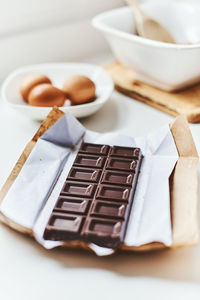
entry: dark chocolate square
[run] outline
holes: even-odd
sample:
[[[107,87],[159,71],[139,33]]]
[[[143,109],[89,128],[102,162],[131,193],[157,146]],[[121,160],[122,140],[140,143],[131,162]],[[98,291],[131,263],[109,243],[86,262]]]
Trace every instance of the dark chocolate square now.
[[[98,144],[88,143],[82,143],[82,144],[80,148],[79,153],[89,154],[102,155],[107,155],[110,147],[107,145]]]
[[[120,170],[125,171],[134,171],[136,170],[138,161],[135,159],[125,159],[119,158],[111,157],[107,159],[106,169]]]
[[[75,160],[74,165],[75,166],[83,167],[87,167],[102,168],[104,165],[105,161],[105,157],[101,156],[88,155],[82,154],[78,154]]]
[[[68,180],[88,181],[89,181],[97,183],[99,179],[101,174],[101,170],[97,169],[85,168],[72,167],[70,171],[68,176]]]
[[[113,200],[120,201],[124,201],[128,202],[130,192],[131,188],[130,187],[122,186],[124,187],[120,186],[108,185],[100,184],[98,188],[96,198],[99,199],[103,199],[108,201]]]
[[[45,230],[44,237],[46,239],[63,241],[61,240],[67,240],[76,239],[80,234],[84,219],[82,216],[73,215],[71,214],[67,214],[57,213],[53,212],[47,226]]]
[[[123,172],[117,171],[105,170],[103,174],[102,181],[102,183],[116,185],[114,184],[121,185],[127,185],[131,186],[133,182],[133,180],[135,176],[135,174],[130,172]]]
[[[92,199],[78,198],[66,196],[60,196],[54,208],[54,211],[74,214],[86,214],[89,208]]]
[[[141,152],[139,148],[127,147],[113,146],[111,150],[110,156],[117,156],[127,158],[138,158]]]
[[[126,210],[126,205],[125,203],[113,202],[99,201],[95,200],[92,207],[91,211],[91,215],[96,216],[107,217],[112,219],[113,218],[124,218]]]
[[[91,198],[94,194],[96,187],[96,185],[92,183],[83,182],[77,181],[66,181],[63,188],[61,192],[61,194],[70,196],[83,197]]]

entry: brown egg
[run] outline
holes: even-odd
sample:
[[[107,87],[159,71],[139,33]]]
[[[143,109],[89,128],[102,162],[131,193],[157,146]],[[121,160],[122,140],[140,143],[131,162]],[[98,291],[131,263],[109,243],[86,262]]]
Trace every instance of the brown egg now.
[[[25,77],[21,83],[20,88],[20,92],[23,98],[27,103],[28,99],[28,96],[30,92],[36,85],[40,84],[47,83],[51,84],[51,80],[46,76],[42,74],[31,74],[26,77]]]
[[[86,103],[94,100],[95,98],[95,90],[96,90],[94,82],[92,80],[85,76],[79,75],[73,75],[65,80],[64,84],[62,89],[65,94],[71,101],[73,105]]]
[[[56,106],[63,106],[66,99],[66,97],[64,93],[59,89],[55,87],[50,84],[41,84],[36,86],[30,91],[30,92],[28,96],[28,103],[33,106],[51,107]]]

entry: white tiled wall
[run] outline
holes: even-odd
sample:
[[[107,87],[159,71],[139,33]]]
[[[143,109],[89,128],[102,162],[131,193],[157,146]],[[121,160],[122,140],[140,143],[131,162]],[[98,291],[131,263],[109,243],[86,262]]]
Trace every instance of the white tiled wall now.
[[[0,0],[0,67],[1,65],[0,80],[11,71],[17,67],[27,64],[44,62],[77,60],[106,51],[108,47],[102,35],[90,26],[90,21],[93,16],[103,11],[124,5],[124,0]]]

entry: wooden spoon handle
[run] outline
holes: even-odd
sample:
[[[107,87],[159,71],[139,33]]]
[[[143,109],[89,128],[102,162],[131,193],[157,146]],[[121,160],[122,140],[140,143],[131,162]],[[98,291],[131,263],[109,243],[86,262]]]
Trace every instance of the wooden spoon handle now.
[[[136,0],[126,0],[126,3],[140,14],[143,15],[143,12],[138,4]]]

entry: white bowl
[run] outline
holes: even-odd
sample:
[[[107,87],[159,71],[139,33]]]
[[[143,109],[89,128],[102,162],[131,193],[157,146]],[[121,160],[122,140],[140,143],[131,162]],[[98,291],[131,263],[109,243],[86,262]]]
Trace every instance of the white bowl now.
[[[95,101],[90,103],[80,105],[72,106],[64,106],[59,108],[64,112],[70,112],[74,116],[78,118],[88,116],[94,113],[103,106],[110,97],[113,90],[113,84],[112,80],[108,74],[101,67],[94,65],[82,63],[51,63],[47,64],[41,64],[28,66],[18,69],[9,75],[3,84],[2,89],[2,97],[5,102],[11,107],[33,119],[42,120],[44,119],[51,109],[51,107],[37,107],[31,106],[24,102],[19,92],[19,87],[21,80],[29,74],[34,73],[41,73],[47,75],[51,79],[53,83],[56,87],[61,88],[64,81],[67,77],[75,74],[79,74],[84,75],[92,79],[96,86],[96,93],[97,97]]]
[[[159,42],[143,38],[135,35],[135,25],[133,11],[128,7],[117,9],[100,14],[93,19],[93,26],[103,32],[109,43],[116,58],[122,63],[133,69],[135,78],[142,81],[162,89],[170,91],[184,88],[197,82],[200,80],[200,44],[189,45],[185,44],[172,44]],[[170,4],[162,1],[152,2],[148,2],[141,5],[145,12],[162,23],[177,39],[180,35],[182,31],[183,35],[187,30],[188,36],[194,34],[194,29],[197,24],[200,29],[200,3],[193,2],[193,10],[188,10],[188,6],[190,2],[183,6],[178,5],[176,1],[176,8],[171,0]],[[175,25],[178,18],[178,14],[170,14],[171,9],[174,13],[180,7],[181,9],[181,17],[178,19],[184,23]],[[200,31],[198,28],[195,33],[195,38],[199,37]],[[193,25],[187,27],[187,22]],[[193,18],[193,23],[189,21]],[[184,40],[184,35],[180,37]]]

